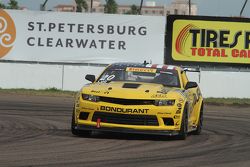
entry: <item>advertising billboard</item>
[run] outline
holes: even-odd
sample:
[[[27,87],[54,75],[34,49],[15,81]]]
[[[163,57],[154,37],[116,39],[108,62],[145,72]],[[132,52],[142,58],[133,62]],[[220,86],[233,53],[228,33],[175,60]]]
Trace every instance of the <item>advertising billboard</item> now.
[[[142,62],[145,60],[159,63],[163,62],[164,48],[165,22],[165,18],[161,16],[141,16],[88,13],[51,12],[28,11],[10,10],[0,9],[0,60],[55,62],[100,63],[110,63],[119,61]]]
[[[242,18],[209,17],[203,16],[182,16],[172,15],[167,17],[166,50],[165,63],[170,64],[196,65],[215,66],[236,66],[245,67],[250,66],[250,19]]]

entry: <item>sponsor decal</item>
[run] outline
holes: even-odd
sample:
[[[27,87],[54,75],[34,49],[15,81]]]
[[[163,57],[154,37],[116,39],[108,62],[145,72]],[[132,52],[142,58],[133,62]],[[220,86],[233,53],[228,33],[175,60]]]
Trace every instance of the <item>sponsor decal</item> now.
[[[78,109],[75,110],[77,115],[78,113],[79,115],[80,110]]]
[[[108,24],[110,25],[100,24],[87,24],[79,23],[81,24],[71,23],[63,23],[47,22],[39,21],[35,22],[31,21],[27,23],[28,31],[32,32],[49,33],[58,32],[67,34],[78,33],[79,37],[83,34],[90,34],[99,36],[104,34],[111,35],[122,36],[129,35],[138,36],[147,36],[147,27],[143,26],[130,26],[114,25]],[[104,49],[115,50],[126,50],[127,46],[126,41],[101,39],[76,38],[45,38],[32,36],[27,39],[27,44],[31,47],[45,47],[78,48],[95,49],[99,49],[106,50]]]
[[[161,115],[162,114],[173,114],[170,112],[158,112],[157,114]]]
[[[101,91],[91,90],[91,93],[98,93],[96,94],[101,93]]]
[[[163,54],[164,48],[162,44],[164,41],[165,23],[166,21],[164,17],[160,17],[154,18],[150,16],[131,16],[111,15],[105,14],[99,17],[99,14],[84,14],[56,12],[25,11],[19,10],[0,9],[0,58],[9,61],[25,61],[48,62],[55,62],[86,63],[95,63],[108,64],[111,62],[124,61],[128,58],[132,62],[140,62],[152,58],[152,52]],[[131,53],[135,53],[142,56],[135,56]],[[155,61],[162,60],[159,56]],[[150,48],[150,52],[144,48]],[[155,45],[150,44],[153,42]],[[111,80],[113,76],[109,79]]]
[[[179,103],[183,103],[184,101],[184,99],[180,98],[179,101]]]
[[[197,88],[197,92],[198,100],[199,102],[199,98],[202,96],[201,92],[199,88]]]
[[[147,114],[149,110],[150,109],[139,109],[123,108],[113,107],[105,106],[101,106],[100,109],[100,111],[105,111],[114,112],[121,113],[132,114],[136,114],[134,113],[139,114]]]
[[[188,110],[189,112],[187,113],[192,113],[194,106],[192,102],[190,100],[188,103]]]
[[[95,110],[93,108],[83,107],[80,109],[85,110]]]
[[[173,90],[173,92],[179,93],[181,96],[185,98],[186,96],[187,98],[186,92],[182,90],[176,89],[177,90]]]
[[[10,16],[5,10],[1,9],[0,10],[0,58],[4,57],[12,48],[14,44],[16,37],[16,30],[14,22]]]
[[[248,67],[250,64],[250,32],[249,28],[250,24],[250,19],[246,18],[220,17],[196,16],[181,16],[171,15],[166,18],[168,23],[167,30],[168,37],[166,37],[166,54],[164,63],[169,64],[175,64],[198,65],[231,66]]]
[[[156,92],[158,93],[167,94],[170,90],[171,89],[163,88],[159,91]]]
[[[105,91],[104,94],[109,94],[110,92],[109,91]]]
[[[181,113],[181,109],[183,109],[179,107],[176,112],[176,114],[180,114]]]
[[[131,67],[127,67],[126,70],[128,72],[139,72],[152,73],[156,73],[157,69],[145,68],[139,68]]]
[[[180,115],[176,115],[175,114],[174,119],[180,119]]]
[[[193,93],[193,107],[198,101],[198,99],[197,94]]]
[[[167,95],[165,94],[155,94],[150,97],[152,98],[167,98]]]
[[[173,59],[183,61],[205,62],[228,63],[237,63],[250,64],[250,31],[249,29],[250,23],[232,22],[215,21],[199,20],[175,20],[173,27],[174,33],[173,31],[172,51]]]
[[[183,104],[179,103],[178,102],[177,107],[181,108],[183,106],[181,105]]]

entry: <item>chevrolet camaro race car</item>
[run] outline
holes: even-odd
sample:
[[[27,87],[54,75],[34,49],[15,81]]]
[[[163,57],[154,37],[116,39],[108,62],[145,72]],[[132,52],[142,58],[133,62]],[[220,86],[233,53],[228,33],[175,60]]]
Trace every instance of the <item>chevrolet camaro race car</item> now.
[[[86,75],[85,79],[92,82],[84,86],[78,93],[76,97],[72,117],[71,130],[74,135],[83,136],[90,135],[93,131],[106,131],[132,133],[155,134],[172,136],[176,135],[181,139],[185,139],[188,133],[200,134],[202,129],[203,115],[203,99],[199,88],[196,82],[190,82],[186,75],[186,70],[178,66],[164,65],[159,65],[132,63],[116,63],[108,66],[97,79],[92,75]]]

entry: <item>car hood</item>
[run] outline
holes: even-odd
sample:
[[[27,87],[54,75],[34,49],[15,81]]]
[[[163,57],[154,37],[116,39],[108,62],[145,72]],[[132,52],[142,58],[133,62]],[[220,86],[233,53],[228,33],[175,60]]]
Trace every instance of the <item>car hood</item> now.
[[[160,84],[149,83],[133,82],[112,82],[108,83],[94,83],[87,85],[84,86],[81,91],[85,94],[89,94],[98,96],[109,97],[117,98],[132,99],[166,99],[170,98],[172,99],[177,98],[183,96],[183,89],[177,88],[166,87]]]

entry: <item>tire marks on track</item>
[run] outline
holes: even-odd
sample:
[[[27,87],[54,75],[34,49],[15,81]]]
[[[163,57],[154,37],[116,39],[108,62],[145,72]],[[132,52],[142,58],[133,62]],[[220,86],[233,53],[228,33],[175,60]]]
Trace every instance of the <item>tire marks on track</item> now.
[[[171,137],[129,134],[109,133],[95,133],[91,138],[83,138],[73,136],[70,131],[70,126],[73,98],[51,97],[28,96],[20,95],[7,95],[0,97],[0,166],[98,166],[102,165],[123,167],[132,166],[186,166],[232,166],[239,162],[243,166],[250,166],[250,162],[247,157],[250,153],[250,108],[233,108],[210,106],[206,107],[204,114],[204,128],[202,134],[198,136],[190,135],[184,142]]]

